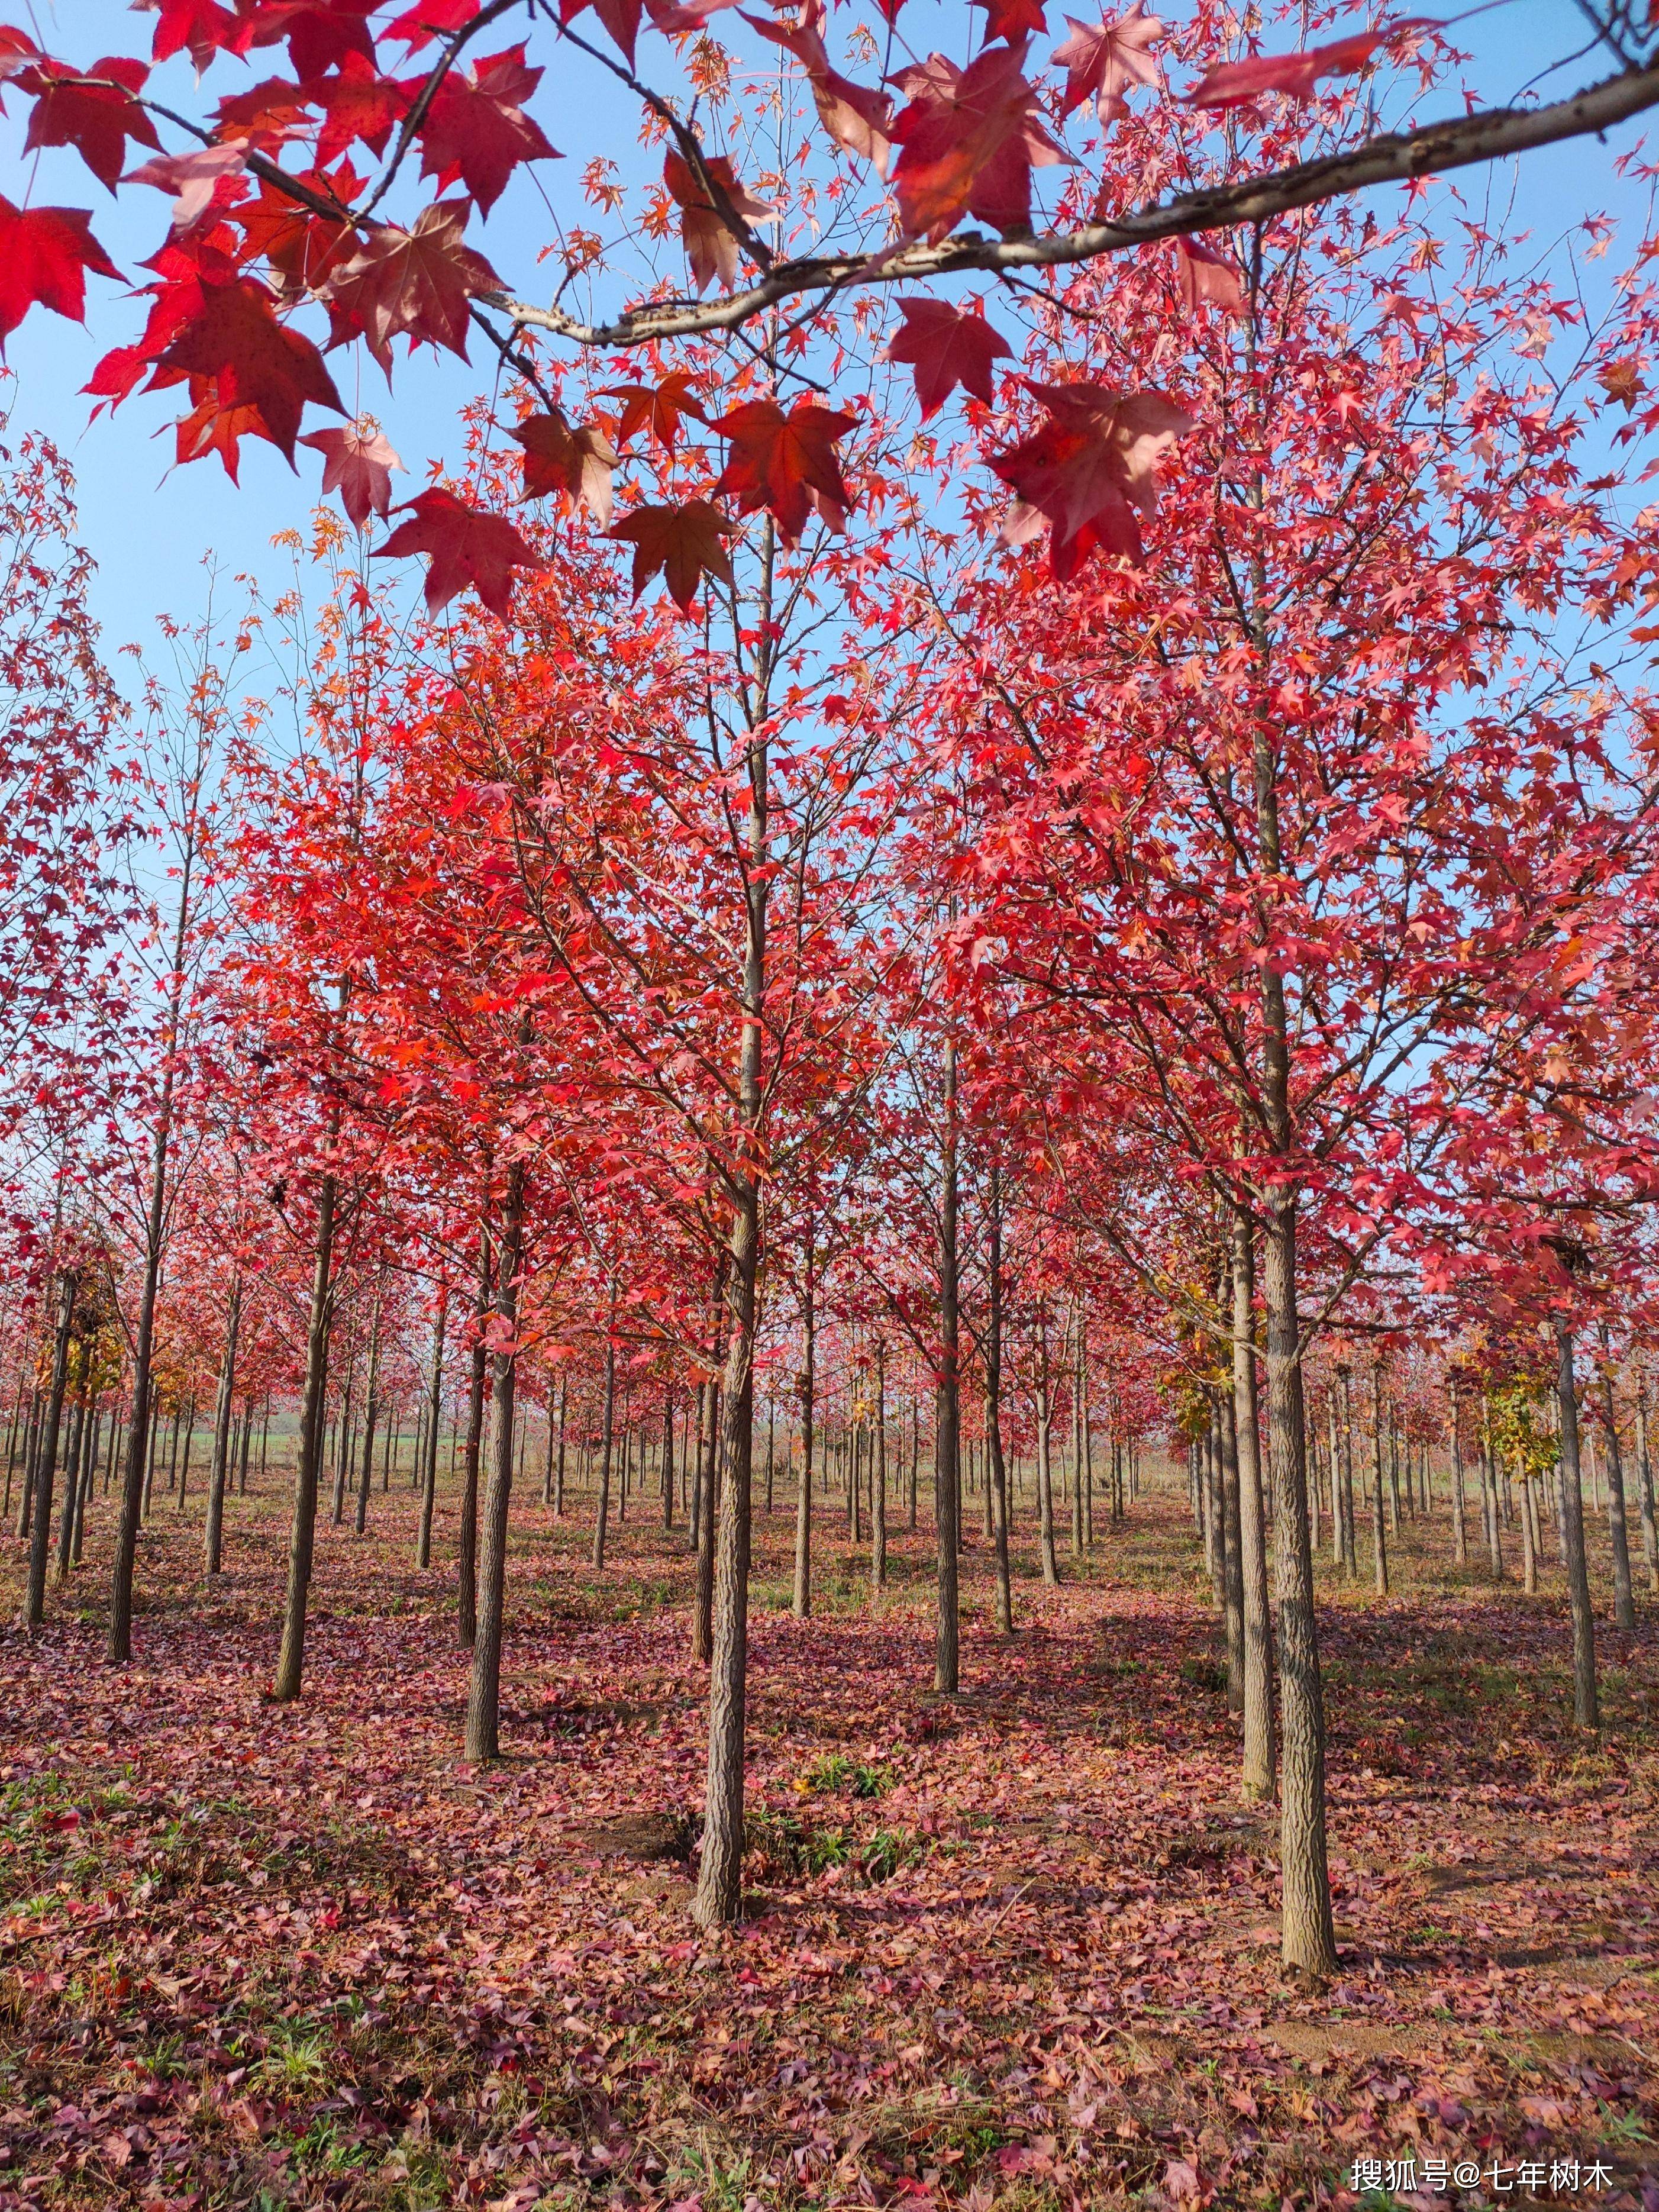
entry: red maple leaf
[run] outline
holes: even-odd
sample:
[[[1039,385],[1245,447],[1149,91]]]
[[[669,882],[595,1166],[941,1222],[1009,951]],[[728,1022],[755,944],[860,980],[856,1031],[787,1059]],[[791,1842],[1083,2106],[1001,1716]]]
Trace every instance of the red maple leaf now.
[[[82,73],[70,73],[54,62],[20,71],[14,81],[35,99],[23,149],[73,145],[98,179],[113,193],[125,162],[127,140],[158,150],[161,143],[147,113],[134,98],[149,75],[146,65],[132,58],[105,57]],[[77,75],[105,81],[95,84],[76,82]]]
[[[560,158],[535,121],[522,111],[545,72],[526,65],[526,47],[521,45],[479,62],[475,71],[464,74],[451,70],[439,88],[420,126],[423,175],[435,178],[441,192],[459,177],[486,215],[503,191],[515,166],[525,161]]]
[[[556,412],[531,416],[509,432],[525,451],[523,499],[556,496],[561,514],[586,504],[602,528],[611,521],[611,478],[619,458],[600,424],[571,427],[562,415]]]
[[[688,371],[670,372],[655,387],[636,385],[605,388],[599,396],[624,403],[616,435],[617,447],[625,447],[637,429],[646,427],[655,441],[671,453],[676,449],[681,418],[688,416],[705,425],[708,418],[692,392],[692,378]]]
[[[391,24],[386,35],[398,40],[412,52],[434,38],[451,35],[477,14],[483,0],[416,0],[416,3]]]
[[[53,207],[21,210],[0,195],[0,348],[32,306],[38,303],[71,320],[84,320],[85,272],[88,269],[118,280],[121,275],[90,232],[91,211]]]
[[[252,28],[250,18],[219,4],[219,0],[136,0],[139,7],[159,14],[151,56],[158,63],[181,51],[187,51],[198,72],[206,69],[217,52],[245,54]]]
[[[275,297],[254,280],[244,277],[233,283],[204,285],[199,309],[161,355],[150,389],[172,380],[167,371],[212,379],[221,406],[257,408],[267,435],[291,463],[302,410],[307,401],[346,411],[317,348],[307,337],[276,320]]]
[[[199,148],[183,155],[160,155],[130,173],[122,181],[149,184],[173,196],[172,222],[175,231],[188,229],[217,204],[222,205],[246,167],[246,147],[240,142]]]
[[[355,423],[347,428],[330,428],[307,434],[299,441],[322,453],[326,457],[322,487],[324,495],[338,490],[343,507],[356,527],[362,531],[372,513],[385,518],[390,511],[391,472],[404,466],[385,434],[377,429],[362,430]]]
[[[1252,58],[1213,66],[1184,97],[1190,104],[1215,110],[1251,105],[1267,93],[1279,91],[1300,102],[1310,98],[1320,76],[1353,73],[1364,66],[1376,49],[1412,31],[1437,27],[1439,20],[1412,16],[1298,52]]]
[[[969,0],[969,4],[988,9],[985,42],[1006,41],[1011,46],[1024,41],[1033,35],[1047,34],[1048,26],[1042,0]]]
[[[814,511],[834,530],[843,529],[851,502],[833,445],[857,427],[857,416],[828,410],[806,398],[798,402],[787,416],[775,400],[745,402],[711,425],[717,434],[731,442],[732,450],[714,491],[733,495],[741,512],[767,508],[775,516],[786,544],[797,544]]]
[[[682,235],[697,292],[701,295],[717,276],[723,289],[730,290],[737,282],[741,243],[685,160],[672,149],[665,156],[664,181],[671,195],[682,210]],[[734,216],[746,223],[772,214],[771,207],[750,197],[737,179],[729,156],[704,156],[704,165],[711,183],[722,191]]]
[[[1159,393],[1121,393],[1092,383],[1028,386],[1048,410],[1048,421],[1031,435],[991,459],[992,469],[1017,493],[1017,502],[1002,526],[1005,543],[1024,545],[1050,526],[1049,568],[1056,579],[1066,581],[1096,549],[1138,563],[1142,551],[1138,515],[1156,512],[1156,465],[1194,419]]]
[[[240,441],[246,434],[268,439],[269,434],[258,406],[245,404],[222,405],[211,380],[198,380],[204,387],[204,394],[189,414],[179,419],[175,425],[175,460],[179,465],[217,453],[232,483],[239,483]]]
[[[311,80],[301,89],[305,102],[324,108],[325,118],[316,143],[315,161],[324,167],[356,143],[363,143],[377,158],[383,153],[392,130],[404,119],[412,104],[416,87],[381,75],[373,63],[356,52],[346,54],[335,75]]]
[[[643,0],[591,0],[599,20],[627,58],[630,67],[635,66],[637,39],[643,10]],[[561,21],[564,25],[574,21],[589,3],[589,0],[561,0]]]
[[[706,30],[710,15],[736,3],[734,0],[645,0],[646,9],[654,27],[670,36],[699,35]]]
[[[1039,120],[1036,93],[1023,75],[1024,44],[985,50],[963,71],[939,54],[892,78],[911,101],[893,124],[892,137],[902,146],[894,179],[904,235],[941,240],[969,212],[1006,234],[1030,231],[1031,167],[1072,161]]]
[[[374,557],[401,557],[425,552],[429,562],[425,588],[426,607],[434,613],[470,584],[487,608],[504,620],[508,611],[514,568],[543,568],[550,565],[506,519],[473,506],[447,490],[434,487],[425,490],[395,511],[411,514],[374,553]]]
[[[337,221],[318,216],[276,186],[262,179],[258,199],[237,205],[232,218],[243,229],[246,259],[264,258],[281,279],[278,289],[295,294],[320,290],[334,270],[357,252],[359,241],[356,228],[343,211],[361,190],[361,181],[348,163],[329,173],[309,169],[295,179],[315,192],[340,200],[343,212]]]
[[[1157,66],[1149,51],[1164,35],[1165,26],[1160,18],[1145,14],[1141,0],[1133,0],[1133,4],[1115,20],[1088,26],[1067,15],[1073,35],[1054,50],[1051,59],[1068,70],[1061,112],[1068,114],[1092,96],[1103,125],[1121,119],[1128,112],[1121,94],[1133,84],[1152,85],[1157,82]]]
[[[366,22],[379,0],[260,0],[248,18],[247,46],[264,47],[287,40],[292,67],[300,80],[310,79],[343,64],[348,54],[356,53],[374,63],[374,44]]]
[[[635,510],[609,531],[611,538],[633,543],[632,590],[635,599],[653,576],[661,572],[672,599],[688,615],[702,577],[707,574],[731,585],[733,569],[720,539],[732,527],[709,501],[698,500],[679,507],[647,506]]]
[[[743,20],[788,50],[804,67],[812,88],[817,114],[831,141],[868,160],[885,176],[891,149],[892,104],[889,96],[876,88],[859,85],[832,69],[823,34],[827,15],[823,0],[800,0],[793,25],[784,25],[746,14]]]
[[[1214,305],[1227,313],[1243,313],[1246,305],[1244,293],[1236,268],[1224,256],[1194,239],[1179,237],[1176,240],[1177,277],[1183,301],[1194,311],[1201,302]]]
[[[47,61],[33,40],[15,26],[0,23],[0,85],[18,75],[21,70],[35,63]]]
[[[247,141],[251,147],[270,153],[280,148],[306,118],[307,96],[300,86],[285,78],[266,78],[248,91],[221,100],[216,111],[216,135],[222,139],[235,137]]]
[[[469,297],[501,291],[501,279],[483,258],[464,243],[462,234],[471,209],[470,200],[436,201],[422,212],[410,232],[390,225],[376,232],[329,285],[326,298],[335,321],[335,344],[361,332],[377,362],[391,377],[391,339],[397,335],[442,345],[465,359]]]
[[[905,323],[887,345],[888,359],[913,366],[924,422],[935,413],[958,385],[988,406],[993,403],[992,362],[999,357],[1012,356],[1012,348],[980,313],[960,311],[945,302],[925,297],[909,297],[897,301]]]

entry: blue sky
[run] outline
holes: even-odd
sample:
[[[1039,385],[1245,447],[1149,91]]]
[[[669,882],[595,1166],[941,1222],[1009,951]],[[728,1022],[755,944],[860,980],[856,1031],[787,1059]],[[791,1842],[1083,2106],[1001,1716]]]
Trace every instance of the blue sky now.
[[[316,496],[320,458],[301,449],[297,477],[272,447],[252,441],[244,446],[241,488],[232,485],[216,460],[170,468],[173,394],[134,398],[93,422],[80,390],[101,353],[137,334],[143,306],[94,276],[85,330],[36,309],[9,340],[11,430],[44,428],[65,449],[77,474],[82,535],[99,563],[94,602],[112,656],[125,642],[149,640],[159,612],[190,618],[204,603],[209,558],[222,577],[245,572],[278,580],[291,573],[289,559],[270,550],[274,533],[304,523]],[[568,159],[536,174],[522,169],[486,224],[475,224],[471,237],[514,283],[534,295],[536,257],[552,233],[549,199],[562,216],[594,222],[574,191],[582,164],[596,152],[613,158],[626,176],[640,172],[636,115],[629,96],[586,64],[558,90],[558,61],[534,112]],[[1460,189],[1509,229],[1554,237],[1590,211],[1637,218],[1646,194],[1614,176],[1614,155],[1639,138],[1639,121],[1610,137],[1545,150],[1496,173],[1466,172]],[[410,470],[394,497],[417,489],[428,461],[459,451],[458,410],[492,381],[492,367],[475,344],[472,367],[428,349],[398,362],[392,390],[361,350],[331,359],[343,398],[378,415]],[[114,201],[68,149],[19,164],[26,100],[14,95],[0,133],[0,190],[14,200],[92,207],[96,233],[118,264],[131,272],[165,235],[167,202],[161,193],[131,188]],[[1509,99],[1532,82],[1546,99],[1607,72],[1592,54],[1548,78],[1541,71],[1584,42],[1583,18],[1565,0],[1511,0],[1459,29],[1476,58],[1469,77],[1488,100]],[[5,10],[51,50],[74,59],[147,48],[149,24],[112,0],[41,1]],[[200,112],[189,64],[180,57],[153,82],[185,112]],[[203,89],[214,96],[255,81],[256,71],[220,62]],[[951,0],[933,35],[950,51],[966,51],[962,10]],[[257,76],[282,72],[287,59],[280,52],[256,56]],[[532,59],[547,59],[545,35],[532,40]],[[665,44],[646,33],[641,60]],[[1449,88],[1431,112],[1455,111]],[[307,428],[331,420],[310,410]],[[501,46],[518,34],[505,25]]]

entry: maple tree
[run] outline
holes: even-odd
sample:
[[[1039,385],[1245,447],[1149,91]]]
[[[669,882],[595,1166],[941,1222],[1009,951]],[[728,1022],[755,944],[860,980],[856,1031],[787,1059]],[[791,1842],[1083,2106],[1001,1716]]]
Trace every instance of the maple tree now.
[[[308,2123],[342,2153],[328,2190],[538,2200],[580,2182],[630,2204],[1161,2197],[1176,2205],[1331,2198],[1335,2147],[1639,2142],[1651,2094],[1592,2069],[1542,2100],[1448,2055],[1419,2092],[1355,2080],[1342,2114],[1260,2060],[1366,1972],[1401,2040],[1493,2013],[1473,1906],[1427,1999],[1389,1982],[1428,1897],[1369,1834],[1381,1777],[1407,1826],[1453,1789],[1471,1853],[1495,1838],[1471,1791],[1520,1787],[1559,1829],[1647,1785],[1634,1520],[1659,1584],[1651,1466],[1655,830],[1652,287],[1601,217],[1528,267],[1428,179],[1636,116],[1659,98],[1648,29],[1596,14],[1620,73],[1565,100],[1419,122],[1462,64],[1437,21],[1121,15],[1052,33],[1040,0],[988,0],[959,53],[913,52],[901,0],[869,16],[635,0],[155,0],[132,52],[78,65],[0,27],[0,75],[32,169],[0,206],[0,339],[33,309],[118,322],[87,393],[121,428],[167,393],[177,465],[307,466],[323,492],[289,591],[172,639],[185,673],[125,705],[100,663],[58,459],[32,445],[7,481],[11,810],[0,843],[6,1496],[24,1624],[26,1909],[55,1948],[29,1990],[61,2027],[70,1988],[155,2089],[31,2052],[9,2133],[64,2184],[312,2201],[323,2151],[258,2169],[254,2143]],[[238,1736],[256,1833],[224,1843],[265,1965],[246,2051],[201,2024],[228,2004],[226,1907],[203,1871],[184,1977],[159,1976],[158,1904],[50,1841],[105,1820],[124,1684],[188,1683],[143,1748],[144,1792],[177,1747],[199,1825],[231,1822],[223,1739]],[[488,363],[449,474],[409,465],[339,367],[368,357],[400,389],[422,347]],[[325,2063],[362,2076],[310,2112],[294,2021],[370,1962],[431,2081],[385,2070],[371,2006]],[[1424,1657],[1449,1623],[1524,1663],[1528,1696],[1474,1684],[1506,1731],[1449,1736]],[[88,212],[35,202],[34,159],[132,197],[159,236],[127,309]],[[280,1858],[320,1779],[367,1820],[300,1913]],[[574,88],[598,81],[639,104],[641,159],[567,162]],[[1559,2000],[1528,1983],[1519,2010],[1540,2035],[1651,2034],[1640,1992]],[[86,1560],[109,1578],[108,1677],[62,1665]],[[1146,2020],[1197,2021],[1163,2089],[1120,2055]],[[149,1945],[136,1995],[83,1933],[120,1911]],[[64,1807],[36,1721],[52,1695],[83,1723]],[[892,1942],[848,1936],[844,1892],[899,1882]],[[198,2107],[142,2050],[138,2005],[189,2045]],[[692,2057],[680,2107],[635,2033],[672,2020]],[[826,1990],[848,1969],[883,2057],[849,2055]],[[1023,1871],[1030,1850],[1101,1861],[1076,1900]],[[619,1900],[603,1867],[623,1834],[660,1872]],[[917,2115],[952,2067],[953,2137]],[[892,2082],[911,2100],[891,2126],[854,2118]],[[526,298],[525,210],[550,276]],[[372,1952],[335,1942],[374,1895]]]

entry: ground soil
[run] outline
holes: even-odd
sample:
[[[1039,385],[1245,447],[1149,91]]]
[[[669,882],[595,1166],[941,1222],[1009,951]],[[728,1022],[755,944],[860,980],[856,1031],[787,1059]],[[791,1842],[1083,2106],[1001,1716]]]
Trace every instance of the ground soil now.
[[[964,1693],[932,1693],[929,1530],[893,1537],[890,1589],[875,1600],[841,1520],[822,1520],[815,1619],[787,1612],[790,1522],[761,1516],[755,1579],[747,1919],[728,1936],[703,1935],[688,1918],[703,1759],[702,1679],[687,1655],[690,1572],[682,1536],[630,1519],[602,1577],[587,1569],[582,1503],[561,1523],[532,1497],[516,1510],[501,1764],[474,1771],[459,1755],[467,1663],[453,1634],[454,1498],[442,1499],[434,1569],[413,1571],[414,1498],[375,1492],[368,1537],[322,1528],[304,1701],[267,1704],[287,1536],[280,1468],[260,1496],[232,1501],[225,1575],[202,1582],[198,1506],[161,1501],[141,1547],[136,1662],[112,1671],[100,1657],[112,1508],[95,1504],[86,1558],[40,1636],[0,1633],[0,2207],[700,2207],[702,2210],[944,2202],[1024,2212],[1090,2204],[1277,2206],[1369,2203],[1659,2204],[1659,1606],[1632,1636],[1600,1627],[1607,1724],[1598,1742],[1572,1734],[1559,1577],[1536,1600],[1449,1563],[1443,1526],[1405,1528],[1386,1604],[1321,1575],[1340,1975],[1328,1988],[1287,1981],[1278,1961],[1274,1827],[1237,1799],[1237,1727],[1227,1709],[1208,1589],[1178,1486],[1166,1481],[1045,1595],[1023,1529],[1015,1638],[996,1633],[982,1538],[965,1559]],[[0,1607],[21,1612],[21,1547],[7,1539]]]

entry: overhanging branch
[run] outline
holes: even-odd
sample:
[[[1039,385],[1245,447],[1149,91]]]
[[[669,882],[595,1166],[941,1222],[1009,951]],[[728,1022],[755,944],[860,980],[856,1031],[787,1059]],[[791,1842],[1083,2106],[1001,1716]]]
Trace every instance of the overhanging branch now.
[[[1401,133],[1376,136],[1350,149],[1212,190],[1186,193],[1113,220],[1045,237],[995,240],[975,232],[962,233],[937,245],[908,245],[877,261],[864,254],[804,258],[775,264],[753,285],[721,301],[659,302],[632,309],[609,324],[586,324],[556,307],[542,307],[499,294],[490,301],[523,328],[542,329],[580,347],[619,348],[738,327],[784,300],[860,283],[906,283],[969,272],[991,272],[1077,264],[1182,235],[1269,221],[1298,209],[1376,185],[1435,175],[1601,131],[1659,103],[1659,64],[1621,73],[1558,102],[1534,108],[1485,110]]]

